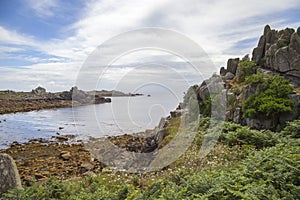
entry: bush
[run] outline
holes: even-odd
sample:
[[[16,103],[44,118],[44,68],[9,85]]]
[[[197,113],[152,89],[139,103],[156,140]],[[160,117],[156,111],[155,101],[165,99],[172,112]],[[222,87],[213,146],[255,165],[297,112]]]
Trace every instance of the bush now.
[[[134,200],[168,199],[244,199],[299,199],[300,155],[299,156],[300,147],[299,143],[300,119],[289,123],[280,133],[274,133],[270,131],[261,131],[253,130],[234,123],[226,122],[221,126],[214,126],[217,130],[221,130],[221,134],[220,141],[230,145],[239,144],[230,149],[238,151],[241,149],[238,145],[242,144],[243,151],[239,152],[239,156],[247,150],[252,151],[245,156],[244,159],[229,166],[223,166],[202,168],[198,172],[187,168],[178,170],[174,170],[169,173],[159,173],[158,179],[153,180],[146,185],[134,184],[138,182],[138,176],[134,175],[133,184],[128,184],[124,181],[111,182],[98,176],[93,178],[88,177],[81,181],[62,181],[51,179],[40,185],[36,184],[23,190],[15,189],[11,190],[0,198],[5,199],[92,199]],[[209,118],[204,118],[199,123],[206,129],[210,122]],[[253,144],[257,147],[267,147],[257,151],[253,150],[252,146],[247,144]],[[152,179],[151,172],[148,177]]]
[[[252,145],[256,147],[258,149],[262,149],[262,148],[274,146],[278,141],[278,135],[270,131],[266,130],[262,130],[260,131],[256,130],[252,130],[248,127],[247,126],[243,126],[229,122],[225,122],[219,138],[219,141],[229,146],[240,145],[240,146],[245,145]]]
[[[243,58],[243,59],[239,64],[237,69],[237,73],[238,81],[240,82],[244,82],[246,78],[247,77],[251,75],[256,73],[256,63],[254,61],[250,61],[250,59],[248,58]]]
[[[257,118],[258,116],[262,116],[265,118],[272,119],[274,126],[277,122],[278,118],[281,113],[286,112],[292,112],[293,101],[287,96],[293,91],[293,87],[289,83],[289,81],[280,76],[274,75],[276,76],[271,76],[260,74],[255,74],[246,78],[246,83],[248,84],[258,92],[255,94],[249,96],[243,103],[243,116],[246,118]]]
[[[140,199],[225,199],[235,200],[240,199],[298,199],[299,182],[298,179],[300,175],[298,159],[300,159],[298,146],[275,146],[262,151],[256,152],[237,165],[229,168],[226,168],[207,170],[185,176],[186,177],[179,176],[181,180],[175,182],[169,179],[156,183],[155,187],[151,186],[149,190],[148,187],[139,194]]]
[[[283,137],[288,136],[289,136],[293,138],[300,138],[300,120],[294,120],[296,121],[288,122],[286,127],[281,131],[281,134]]]

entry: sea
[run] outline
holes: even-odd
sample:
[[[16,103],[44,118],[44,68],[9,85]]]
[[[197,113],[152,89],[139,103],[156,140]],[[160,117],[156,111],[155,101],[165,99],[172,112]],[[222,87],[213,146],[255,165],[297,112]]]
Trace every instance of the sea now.
[[[164,94],[160,93],[155,93],[147,95],[128,97],[111,97],[112,101],[111,103],[98,104],[64,108],[48,109],[36,111],[0,115],[0,149],[8,148],[12,142],[25,143],[32,139],[37,138],[49,139],[61,135],[74,135],[77,140],[87,140],[90,138],[100,138],[125,134],[130,134],[143,131],[154,128],[158,125],[161,118],[169,116],[171,111],[176,109],[182,99],[183,94],[178,94],[168,93]]]

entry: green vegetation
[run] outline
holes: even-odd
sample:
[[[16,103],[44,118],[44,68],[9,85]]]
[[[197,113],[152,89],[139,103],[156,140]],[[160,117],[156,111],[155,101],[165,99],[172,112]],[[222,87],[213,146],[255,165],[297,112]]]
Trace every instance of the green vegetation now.
[[[246,126],[242,126],[226,122],[224,124],[223,130],[219,138],[220,141],[231,147],[237,145],[241,146],[244,145],[251,145],[257,149],[262,149],[262,148],[274,146],[278,141],[278,135],[268,130],[263,130],[259,131],[257,130],[253,130]]]
[[[163,141],[159,144],[158,148],[161,148],[168,144],[175,136],[178,132],[179,127],[182,121],[181,118],[174,118],[170,120],[168,125],[166,129],[166,135]]]
[[[289,83],[289,81],[280,76],[270,76],[262,74],[254,74],[248,77],[247,77],[245,82],[250,85],[250,87],[255,89],[256,93],[248,97],[243,103],[243,113],[244,117],[249,118],[255,118],[259,116],[266,118],[272,119],[273,124],[277,124],[278,117],[281,113],[288,112],[292,111],[293,101],[289,99],[288,95],[293,91],[293,87]]]
[[[41,184],[36,184],[23,190],[12,189],[2,197],[6,199],[122,199],[145,199],[149,200],[154,199],[243,199],[299,199],[300,183],[299,179],[300,175],[300,142],[299,138],[300,128],[300,120],[296,120],[287,124],[288,125],[279,132],[263,131],[251,130],[247,127],[227,122],[218,126],[213,126],[213,130],[209,128],[210,118],[204,118],[200,120],[199,131],[194,142],[185,154],[178,160],[170,166],[161,171],[144,174],[127,174],[124,172],[104,172],[94,177],[88,177],[75,181],[62,181],[51,179]],[[200,159],[198,154],[203,138],[207,135],[214,134],[213,131],[217,131],[220,136],[218,142],[210,153],[205,158]],[[178,126],[178,121],[174,121],[169,131],[176,131],[176,123]]]
[[[251,75],[256,73],[256,63],[254,61],[250,61],[250,60],[248,56],[245,56],[239,64],[237,69],[238,79],[239,82],[244,82],[247,77]]]
[[[210,95],[209,94],[206,98],[206,100],[201,102],[200,103],[199,108],[200,106],[200,114],[201,114],[206,117],[210,117],[211,115],[211,113],[212,99]]]

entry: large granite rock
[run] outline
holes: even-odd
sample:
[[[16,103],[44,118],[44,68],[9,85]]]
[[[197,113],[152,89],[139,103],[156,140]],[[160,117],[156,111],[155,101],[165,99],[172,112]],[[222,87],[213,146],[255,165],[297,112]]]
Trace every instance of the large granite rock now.
[[[32,90],[32,93],[38,95],[43,95],[47,94],[46,91],[46,89],[39,86],[40,87],[36,87],[38,88]]]
[[[221,77],[215,74],[212,77],[206,80],[204,80],[198,88],[196,92],[197,96],[197,99],[201,101],[206,101],[208,97],[213,94],[219,94],[222,89],[224,89],[224,83]]]
[[[236,58],[232,59],[232,58],[228,60],[227,65],[227,71],[230,72],[235,75],[236,73],[239,62],[240,61],[239,58]]]
[[[79,89],[75,86],[70,89],[70,91],[66,91],[59,95],[62,100],[71,100],[77,102],[81,104],[97,104],[102,103],[111,102],[111,100],[110,98],[106,98],[102,96],[94,94],[89,94],[89,93]]]
[[[221,76],[225,76],[228,71],[223,67],[221,67],[220,70],[220,74]]]
[[[254,119],[246,118],[243,117],[243,102],[252,95],[260,92],[261,88],[259,84],[250,85],[238,83],[244,81],[246,75],[261,73],[268,75],[280,75],[291,81],[291,84],[295,87],[300,87],[300,27],[296,30],[288,28],[280,31],[272,30],[268,24],[264,29],[263,35],[259,38],[258,46],[253,50],[252,59],[255,62],[252,69],[245,72],[238,67],[240,62],[238,58],[228,60],[226,70],[223,66],[220,70],[220,75],[221,79],[214,75],[210,78],[206,80],[198,87],[196,92],[200,107],[203,105],[211,94],[215,93],[213,88],[221,88],[217,85],[221,85],[219,81],[223,79],[226,90],[226,107],[225,120],[247,125],[253,128],[260,129],[274,129],[277,123],[283,124],[287,121],[293,120],[299,118],[300,114],[300,94],[294,93],[289,96],[294,103],[293,111],[290,113],[284,113],[279,116],[279,119],[273,119],[273,121],[262,114]],[[249,59],[246,55],[242,60]]]
[[[229,81],[227,80],[232,80],[235,76],[233,73],[229,72],[228,71],[224,77],[224,80]]]
[[[9,155],[5,154],[0,154],[0,194],[4,193],[10,189],[15,188],[22,188],[21,183],[21,182],[18,171],[16,165],[14,161]]]
[[[252,60],[256,61],[256,64],[285,76],[287,78],[296,86],[300,86],[300,27],[296,30],[288,28],[280,31],[272,30],[268,24],[264,30],[264,34],[260,38],[258,45],[253,51],[252,56]]]

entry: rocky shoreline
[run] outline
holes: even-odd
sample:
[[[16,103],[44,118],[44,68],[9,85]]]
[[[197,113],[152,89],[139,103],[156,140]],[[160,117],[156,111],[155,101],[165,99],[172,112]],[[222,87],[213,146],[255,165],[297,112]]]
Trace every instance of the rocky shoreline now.
[[[72,87],[69,91],[58,92],[54,93],[48,92],[43,87],[38,87],[30,92],[17,92],[9,90],[4,91],[0,91],[0,114],[4,114],[20,112],[26,112],[35,110],[48,109],[76,106],[92,104],[96,104],[107,103],[111,102],[111,98],[107,97],[140,96],[144,94],[139,94],[125,93],[118,91],[108,91],[104,90],[100,91],[87,91],[80,90],[76,87]]]
[[[9,90],[4,91],[0,91],[0,114],[4,114],[20,112],[26,112],[36,110],[57,108],[83,105],[92,104],[97,104],[111,102],[111,98],[106,98],[97,94],[88,93],[78,89],[77,87],[72,87],[70,91],[58,92],[56,93],[46,92],[46,88],[38,87],[30,92],[17,92]]]
[[[56,136],[52,139],[33,139],[26,143],[21,144],[17,142],[13,142],[9,148],[0,150],[1,155],[3,153],[10,155],[15,160],[20,176],[22,182],[29,186],[35,182],[43,182],[52,177],[61,180],[80,179],[83,177],[98,174],[108,170],[109,171],[113,169],[107,166],[102,162],[93,156],[91,151],[87,149],[86,143],[80,140],[76,140],[76,136],[72,135],[62,135],[60,136]],[[108,142],[130,153],[148,153],[162,147],[163,140],[168,135],[167,128],[170,122],[176,118],[170,116],[167,118],[163,118],[159,124],[155,129],[129,135],[112,136],[96,141]],[[175,117],[179,120],[180,115],[178,113]],[[179,113],[179,109],[175,112]],[[103,151],[108,149],[102,149]]]
[[[8,149],[0,150],[0,153],[5,153],[11,156],[15,161],[20,175],[21,181],[28,185],[29,185],[35,182],[42,182],[52,177],[62,180],[84,176],[91,172],[97,173],[101,172],[103,166],[98,160],[92,160],[90,154],[84,147],[83,143],[79,141],[75,143],[68,143],[65,139],[57,138],[56,142],[43,139],[33,139],[27,143],[21,144],[14,142]]]

